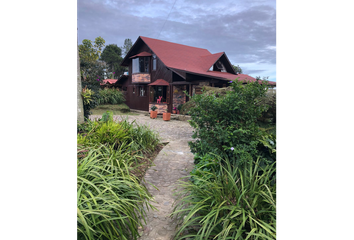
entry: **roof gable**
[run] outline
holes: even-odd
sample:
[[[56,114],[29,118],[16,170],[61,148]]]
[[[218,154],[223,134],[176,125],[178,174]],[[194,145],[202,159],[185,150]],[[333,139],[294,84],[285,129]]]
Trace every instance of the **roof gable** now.
[[[190,69],[196,69],[201,70],[205,69],[201,63],[201,56],[212,55],[207,49],[198,48],[184,45],[155,39],[144,37],[140,37],[165,65],[168,67],[185,70]]]
[[[224,53],[225,52],[221,52],[219,53],[206,55],[204,56],[200,56],[200,60],[201,64],[202,65],[204,69],[202,70],[207,71],[217,62],[217,61]]]

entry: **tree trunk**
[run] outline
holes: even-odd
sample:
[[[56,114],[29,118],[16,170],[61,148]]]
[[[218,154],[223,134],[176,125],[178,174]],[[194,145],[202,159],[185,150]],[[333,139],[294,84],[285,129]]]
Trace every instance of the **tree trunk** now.
[[[79,123],[83,123],[84,121],[84,117],[83,100],[81,94],[82,90],[81,77],[80,66],[79,53],[77,48],[77,120]]]

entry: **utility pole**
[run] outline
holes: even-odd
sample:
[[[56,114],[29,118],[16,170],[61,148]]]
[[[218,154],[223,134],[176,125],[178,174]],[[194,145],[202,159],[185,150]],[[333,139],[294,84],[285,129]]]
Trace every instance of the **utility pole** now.
[[[76,33],[76,37],[77,53],[77,84],[76,88],[77,96],[77,106],[76,117],[79,122],[79,123],[83,123],[85,121],[84,116],[84,106],[82,101],[81,90],[82,92],[81,79],[80,65],[79,48],[79,40],[78,33]],[[79,30],[78,28],[75,30]]]

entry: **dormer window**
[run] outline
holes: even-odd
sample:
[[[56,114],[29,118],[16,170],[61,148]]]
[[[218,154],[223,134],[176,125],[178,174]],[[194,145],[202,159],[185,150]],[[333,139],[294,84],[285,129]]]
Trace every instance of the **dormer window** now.
[[[132,73],[149,73],[150,71],[149,63],[150,61],[150,57],[139,57],[132,59]]]
[[[227,72],[223,64],[219,61],[218,60],[215,64],[215,68],[213,68],[217,71],[223,72]]]

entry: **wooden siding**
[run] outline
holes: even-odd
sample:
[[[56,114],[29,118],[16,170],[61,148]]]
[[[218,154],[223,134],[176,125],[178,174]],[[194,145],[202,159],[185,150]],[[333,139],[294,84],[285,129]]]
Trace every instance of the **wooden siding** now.
[[[137,74],[132,75],[132,59],[129,60],[129,75],[127,81],[122,82],[122,87],[127,87],[126,96],[126,104],[131,108],[140,110],[149,111],[149,101],[148,97],[139,97],[138,86],[146,86],[149,90],[147,84],[154,82],[158,79],[162,79],[172,84],[172,71],[167,68],[161,61],[157,56],[157,62],[156,70],[152,72],[152,58],[150,58],[150,74],[148,74],[150,77],[150,82],[142,81],[136,82],[136,78],[133,82],[133,76],[137,75]],[[140,44],[142,45],[137,45],[133,52],[134,55],[144,51],[154,54],[146,44]],[[172,89],[169,89],[169,94],[168,98],[170,99],[172,98],[171,93]],[[169,105],[169,111],[173,110],[172,109],[171,104],[167,104]],[[133,92],[134,86],[136,89],[134,94]],[[147,92],[147,96],[149,96],[149,92]],[[138,74],[139,76],[143,74]],[[168,87],[171,88],[171,86]]]

